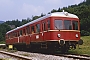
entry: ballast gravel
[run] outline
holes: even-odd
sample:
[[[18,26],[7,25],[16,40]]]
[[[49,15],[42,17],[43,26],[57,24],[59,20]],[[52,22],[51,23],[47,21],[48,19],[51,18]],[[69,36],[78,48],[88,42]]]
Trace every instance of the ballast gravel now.
[[[37,53],[33,53],[20,51],[16,51],[18,52],[15,52],[15,54],[23,55],[27,55],[29,57],[33,59],[31,60],[76,60],[72,58],[60,57],[60,56],[48,55]]]
[[[14,54],[26,56],[29,58],[31,58],[33,60],[79,60],[77,59],[69,58],[57,56],[52,55],[48,55],[37,53],[26,52],[20,51],[16,51],[18,52],[14,52]],[[17,58],[11,57],[7,55],[1,54],[0,55],[0,59],[11,60],[19,60]]]
[[[16,58],[3,54],[0,53],[0,60],[18,60],[18,58]]]

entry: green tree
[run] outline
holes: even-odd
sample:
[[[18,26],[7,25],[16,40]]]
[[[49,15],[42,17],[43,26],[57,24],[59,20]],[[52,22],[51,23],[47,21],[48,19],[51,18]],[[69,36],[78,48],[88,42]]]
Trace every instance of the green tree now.
[[[5,40],[5,35],[7,31],[11,30],[11,28],[5,23],[1,24],[0,25],[0,41]]]
[[[39,16],[32,16],[32,21],[37,19],[41,17]]]

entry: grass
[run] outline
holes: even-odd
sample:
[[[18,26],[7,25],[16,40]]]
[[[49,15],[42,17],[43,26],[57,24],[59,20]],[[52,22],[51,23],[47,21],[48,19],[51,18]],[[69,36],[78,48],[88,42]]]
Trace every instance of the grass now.
[[[84,41],[83,45],[81,45],[74,50],[69,50],[69,53],[76,54],[82,54],[89,55],[90,57],[90,36],[84,36],[80,38],[83,40],[83,43]]]
[[[17,49],[16,48],[12,49],[6,48],[7,50],[5,51],[12,53],[17,52]]]

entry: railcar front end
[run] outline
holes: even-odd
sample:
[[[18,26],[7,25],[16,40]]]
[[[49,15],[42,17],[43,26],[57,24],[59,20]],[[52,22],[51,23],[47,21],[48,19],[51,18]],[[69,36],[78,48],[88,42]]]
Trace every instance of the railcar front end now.
[[[59,46],[57,47],[60,48],[62,51],[70,49],[71,46],[74,50],[76,48],[76,44],[83,44],[83,41],[80,40],[80,24],[79,19],[71,18],[54,18],[53,21],[54,24],[52,24],[53,30],[49,30],[50,32],[50,40],[57,42],[56,41],[58,42],[57,45],[53,46],[55,47]]]

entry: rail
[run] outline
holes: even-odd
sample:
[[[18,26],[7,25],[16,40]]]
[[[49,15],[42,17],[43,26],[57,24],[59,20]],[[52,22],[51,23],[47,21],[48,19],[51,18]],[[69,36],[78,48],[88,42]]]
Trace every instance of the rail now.
[[[25,60],[32,60],[32,58],[24,56],[11,53],[3,51],[0,51],[0,53],[8,55],[14,57],[19,58]]]
[[[90,56],[86,55],[82,55],[74,54],[55,54],[55,56],[59,56],[71,58],[75,59],[84,60],[90,60]]]

